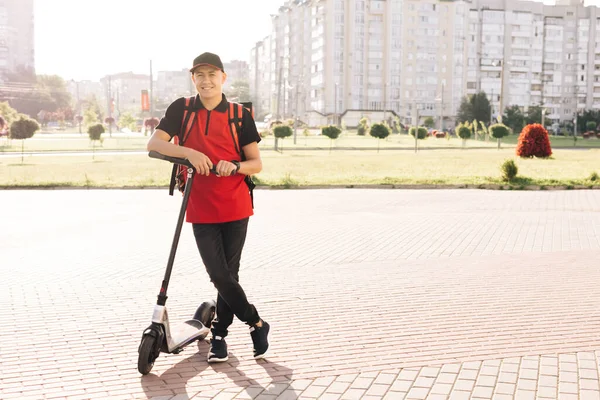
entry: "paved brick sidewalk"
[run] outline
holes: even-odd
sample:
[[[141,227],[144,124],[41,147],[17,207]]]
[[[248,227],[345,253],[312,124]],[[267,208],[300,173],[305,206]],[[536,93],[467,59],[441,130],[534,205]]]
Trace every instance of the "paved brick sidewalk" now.
[[[231,354],[228,364],[207,365],[205,341],[189,347],[178,355],[160,355],[151,374],[143,378],[136,371],[137,349],[142,331],[148,325],[164,269],[180,198],[167,196],[166,191],[56,191],[0,191],[0,204],[5,204],[0,235],[0,271],[5,288],[0,295],[0,399],[23,398],[115,399],[258,398],[392,398],[500,398],[600,398],[598,359],[600,352],[600,267],[600,191],[518,192],[456,190],[334,190],[258,191],[256,216],[252,219],[240,277],[251,299],[273,327],[268,360],[253,361],[248,330],[237,320],[228,339]],[[189,319],[198,303],[215,295],[194,247],[190,226],[185,226],[167,303],[172,320]]]

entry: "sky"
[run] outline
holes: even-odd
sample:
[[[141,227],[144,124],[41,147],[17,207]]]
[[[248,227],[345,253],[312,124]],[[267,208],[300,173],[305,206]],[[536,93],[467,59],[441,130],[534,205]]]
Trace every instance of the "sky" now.
[[[224,63],[234,59],[249,61],[250,51],[255,44],[266,37],[271,32],[271,17],[285,1],[280,0],[103,0],[34,0],[34,33],[36,74],[57,74],[66,79],[85,80],[96,80],[108,74],[128,71],[149,74],[151,59],[153,72],[161,70],[179,70],[190,67],[194,58],[205,51],[210,51],[219,55]]]
[[[66,0],[34,0],[35,60],[37,74],[56,74],[68,80],[97,80],[109,74],[129,71],[149,74],[151,59],[153,72],[164,70],[178,70],[189,67],[196,56],[207,50],[220,55],[223,63],[235,59],[249,61],[250,49],[271,32],[271,14],[275,14],[285,0]],[[586,5],[600,5],[600,0],[587,0]],[[553,4],[555,0],[542,0],[548,4]]]

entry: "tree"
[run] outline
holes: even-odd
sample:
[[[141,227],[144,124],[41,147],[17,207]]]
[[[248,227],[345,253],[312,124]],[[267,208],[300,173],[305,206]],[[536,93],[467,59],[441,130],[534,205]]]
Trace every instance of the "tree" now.
[[[491,136],[497,139],[498,143],[498,149],[500,149],[501,145],[501,139],[506,136],[510,135],[510,131],[508,127],[503,124],[499,123],[501,124],[495,124],[490,126],[489,128],[490,136]]]
[[[104,116],[103,110],[95,95],[91,95],[82,101],[82,109],[86,110],[88,109],[92,109],[95,113],[97,117],[97,121],[99,121],[103,119],[103,114]],[[84,113],[85,115],[85,110]]]
[[[323,127],[322,130],[322,134],[330,138],[330,153],[331,151],[332,145],[334,140],[338,138],[341,133],[341,131],[339,127],[332,125],[328,125],[330,126]]]
[[[490,121],[491,117],[491,109],[490,102],[485,92],[480,92],[472,96],[471,101],[473,113],[473,118],[479,121]]]
[[[144,120],[143,124],[145,128],[144,131],[144,135],[146,136],[149,129],[152,133],[153,133],[156,127],[160,122],[160,120],[156,117],[152,117]]]
[[[459,124],[456,128],[455,130],[458,136],[463,140],[462,145],[463,143],[463,149],[466,145],[466,141],[471,137],[472,133],[471,127],[470,127],[467,122],[466,124]]]
[[[84,115],[84,125],[88,127],[88,128],[93,125],[97,123],[99,121],[98,116],[98,115],[94,110],[93,108],[89,108],[85,110]]]
[[[582,112],[577,114],[577,124],[579,133],[582,133],[587,126],[587,123],[592,121],[596,123],[596,128],[600,122],[600,110],[585,110]],[[573,128],[571,127],[571,133]]]
[[[236,102],[245,102],[250,101],[250,94],[249,83],[244,80],[235,80],[232,84],[226,94],[229,101]]]
[[[421,126],[419,127],[418,128],[418,135],[417,139],[422,140],[422,139],[426,139],[427,137],[428,132],[426,128],[422,126]],[[415,137],[415,133],[417,130],[417,128],[415,127],[411,127],[409,130],[409,135],[413,137]]]
[[[528,109],[527,113],[526,122],[528,124],[541,124],[542,118],[542,107],[538,106],[530,106]]]
[[[34,135],[36,131],[40,129],[40,125],[34,120],[27,117],[22,116],[11,124],[9,132],[11,139],[21,140],[21,144],[22,156],[21,160],[23,163],[24,141],[29,138],[30,138]]]
[[[393,118],[392,125],[392,133],[396,133],[397,134],[401,132],[401,126],[400,119],[398,116],[394,116]]]
[[[546,158],[551,156],[552,152],[547,130],[541,124],[528,124],[520,134],[516,150],[517,157],[533,157]]]
[[[365,117],[364,117],[359,120],[359,125],[357,134],[361,136],[364,136],[368,130],[369,128],[369,122],[367,118]]]
[[[594,121],[587,121],[586,126],[587,131],[594,131],[596,129],[597,123]]]
[[[371,136],[376,138],[379,139],[383,139],[387,138],[390,134],[390,129],[386,124],[380,123],[375,123],[377,124],[373,124],[369,132]],[[380,144],[380,140],[377,141],[378,145],[377,151],[379,152]]]
[[[502,118],[502,123],[513,130],[515,132],[521,132],[525,124],[525,117],[522,112],[518,105],[513,105],[508,107],[505,112]]]
[[[458,122],[463,123],[469,121],[473,119],[473,109],[469,96],[464,96],[461,101],[457,114],[457,118]]]
[[[10,102],[15,109],[32,117],[36,117],[42,110],[52,112],[69,107],[71,102],[71,95],[67,90],[65,81],[60,77],[56,75],[39,75],[31,82],[20,80],[13,80],[8,82],[19,84],[20,90],[16,92]],[[21,76],[16,76],[15,79],[25,79]]]
[[[129,112],[125,112],[120,115],[119,119],[118,124],[121,129],[126,128],[132,131],[132,132],[136,130],[136,119]]]
[[[484,140],[485,138],[486,142],[488,141],[489,133],[488,129],[484,123],[483,121],[479,121],[479,127],[477,132],[484,135]],[[476,122],[475,120],[474,122]]]
[[[92,142],[93,146],[93,160],[95,157],[95,142],[98,141],[102,144],[103,141],[101,136],[105,131],[105,127],[101,124],[95,124],[88,127],[88,133],[89,137]]]
[[[37,84],[41,91],[42,90],[48,92],[56,108],[54,109],[67,108],[71,106],[71,94],[68,92],[65,80],[57,75],[39,75],[37,78]]]
[[[10,106],[8,102],[0,102],[0,116],[1,116],[5,119],[7,126],[9,126],[15,121],[20,118],[19,117],[18,113],[19,114],[15,109]]]
[[[114,117],[110,116],[104,119],[104,123],[108,125],[109,129],[110,136],[112,137],[112,127],[115,122],[116,121]]]
[[[287,137],[292,136],[293,132],[291,127],[287,125],[278,125],[273,128],[273,132],[276,139],[275,144],[275,148],[277,151],[278,147],[278,141],[279,139],[283,139]],[[283,152],[283,147],[281,149]]]
[[[473,95],[466,95],[461,101],[457,115],[458,121],[462,123],[475,119],[481,121],[489,121],[491,117],[490,103],[485,92],[480,92]]]
[[[423,125],[427,128],[432,128],[435,126],[435,122],[433,118],[432,117],[428,117],[424,119]]]

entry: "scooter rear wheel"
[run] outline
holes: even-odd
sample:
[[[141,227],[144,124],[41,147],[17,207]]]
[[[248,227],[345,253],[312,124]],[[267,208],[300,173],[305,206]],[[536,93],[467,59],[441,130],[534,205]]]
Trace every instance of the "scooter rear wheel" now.
[[[147,375],[152,369],[157,356],[155,353],[156,342],[156,338],[150,335],[144,335],[142,339],[141,343],[139,347],[138,370],[142,375]]]
[[[214,300],[210,300],[204,302],[199,306],[194,315],[193,319],[200,321],[206,327],[210,329],[212,324],[212,322],[215,316],[216,308],[216,303]]]

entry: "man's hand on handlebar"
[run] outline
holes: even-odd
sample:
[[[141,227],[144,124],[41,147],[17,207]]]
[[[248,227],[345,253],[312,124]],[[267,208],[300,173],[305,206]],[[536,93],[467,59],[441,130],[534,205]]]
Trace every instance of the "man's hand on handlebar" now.
[[[185,158],[195,167],[197,174],[204,175],[208,176],[213,165],[210,159],[204,154],[198,151],[188,148],[187,154]]]
[[[216,168],[217,175],[221,177],[222,176],[230,176],[234,174],[237,168],[236,165],[231,162],[223,160],[220,160],[217,165]]]

